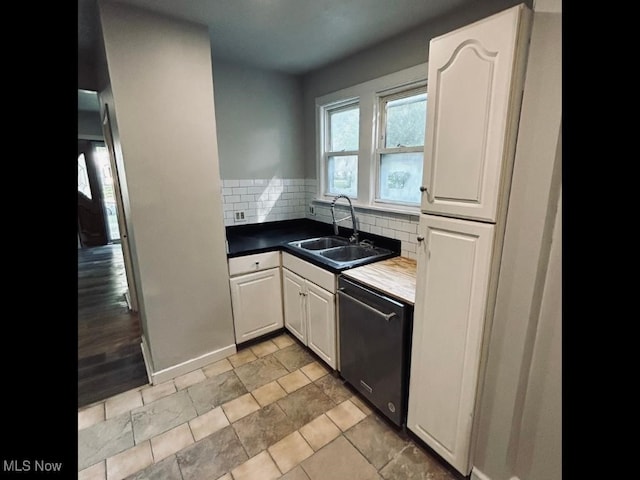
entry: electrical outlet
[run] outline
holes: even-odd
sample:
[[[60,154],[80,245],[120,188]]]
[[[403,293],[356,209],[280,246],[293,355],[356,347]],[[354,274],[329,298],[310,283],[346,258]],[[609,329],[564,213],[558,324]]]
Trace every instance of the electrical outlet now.
[[[245,213],[244,211],[235,211],[234,214],[234,219],[235,223],[239,223],[246,222]]]
[[[308,212],[310,216],[315,216],[315,206],[313,204],[309,204],[308,208]]]

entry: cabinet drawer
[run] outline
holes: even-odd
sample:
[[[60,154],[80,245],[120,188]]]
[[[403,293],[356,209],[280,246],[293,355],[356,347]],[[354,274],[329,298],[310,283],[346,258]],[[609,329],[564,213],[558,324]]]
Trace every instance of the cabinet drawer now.
[[[317,266],[296,257],[285,252],[282,252],[282,265],[286,268],[332,293],[336,292],[336,278],[334,274]]]
[[[229,266],[229,272],[230,276],[259,271],[280,266],[280,251],[276,251],[231,258],[228,260]]]

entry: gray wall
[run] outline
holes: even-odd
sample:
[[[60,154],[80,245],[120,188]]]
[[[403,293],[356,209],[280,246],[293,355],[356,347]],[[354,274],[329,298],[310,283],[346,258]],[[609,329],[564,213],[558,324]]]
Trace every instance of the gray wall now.
[[[89,57],[89,55],[85,52],[78,52],[78,89],[82,89],[95,91],[99,90],[98,74],[96,70],[96,64],[95,59]]]
[[[562,363],[561,340],[562,317],[561,304],[561,190],[562,44],[562,17],[560,0],[547,0],[534,12],[532,32],[511,191],[495,310],[492,325],[477,427],[477,445],[473,457],[474,467],[490,480],[560,480],[562,471],[561,375]],[[545,11],[541,8],[549,8],[556,11]]]
[[[85,111],[78,111],[78,139],[97,140],[103,138],[103,134],[100,114],[99,112]]]
[[[174,20],[120,4],[100,1],[99,5],[114,109],[117,113],[118,132],[128,190],[129,220],[135,227],[134,251],[138,267],[139,295],[143,301],[145,333],[151,355],[152,369],[157,372],[231,347],[235,350],[221,201],[210,44],[207,28],[195,24]]]
[[[315,107],[315,98],[319,96],[420,64],[428,61],[428,47],[430,39],[515,5],[522,3],[531,6],[532,0],[521,1],[513,0],[484,0],[459,9],[452,13],[401,34],[378,45],[305,75],[303,79],[304,111],[304,154],[306,178],[316,178]]]
[[[214,61],[213,73],[215,85],[216,118],[221,178],[228,179],[304,178],[303,162],[302,93],[301,80],[295,76],[224,62],[218,62]]]

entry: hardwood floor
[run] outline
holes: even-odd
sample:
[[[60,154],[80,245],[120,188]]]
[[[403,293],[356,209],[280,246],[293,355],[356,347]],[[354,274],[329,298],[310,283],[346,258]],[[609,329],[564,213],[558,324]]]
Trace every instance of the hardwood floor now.
[[[146,384],[148,380],[140,346],[142,333],[138,314],[129,310],[124,295],[127,289],[127,283],[121,246],[116,244],[78,249],[78,408]]]

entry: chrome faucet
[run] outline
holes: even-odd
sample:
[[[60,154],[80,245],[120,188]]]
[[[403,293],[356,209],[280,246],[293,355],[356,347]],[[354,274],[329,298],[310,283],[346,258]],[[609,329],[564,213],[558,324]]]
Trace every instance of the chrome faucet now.
[[[356,218],[353,206],[351,201],[349,197],[345,195],[339,195],[333,198],[331,205],[331,210],[335,235],[338,235],[339,231],[338,227],[338,223],[345,220],[352,219],[353,230],[353,234],[349,239],[351,243],[357,244],[359,235],[357,229],[356,222]],[[338,199],[344,198],[348,201],[351,213],[351,214],[341,219],[336,220],[335,215],[335,205]]]

